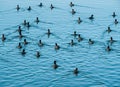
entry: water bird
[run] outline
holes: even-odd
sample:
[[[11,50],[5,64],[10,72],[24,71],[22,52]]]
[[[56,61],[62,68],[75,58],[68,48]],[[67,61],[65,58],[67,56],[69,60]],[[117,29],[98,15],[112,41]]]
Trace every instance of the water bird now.
[[[106,31],[109,33],[112,31],[109,26],[108,29]]]
[[[82,41],[83,39],[80,35],[79,33],[78,38],[78,42]]]
[[[110,41],[109,39],[110,43],[111,43],[115,42],[114,41],[112,37],[110,37]]]
[[[43,46],[44,45],[40,39],[38,45],[41,46]]]
[[[112,15],[114,18],[116,15],[114,11]]]
[[[30,11],[31,11],[31,6],[29,6],[27,10]]]
[[[28,22],[27,21],[26,27],[30,28],[28,27],[30,27],[30,23]]]
[[[93,20],[94,19],[94,15],[93,14],[88,18],[91,20]]]
[[[20,49],[22,48],[22,47],[21,43],[19,42],[18,46],[16,47]]]
[[[94,40],[93,42],[90,38],[88,42],[90,44],[94,44]]]
[[[37,16],[35,22],[38,23],[40,22],[39,18]]]
[[[73,8],[71,13],[73,14],[77,13],[76,12]]]
[[[58,68],[58,66],[56,62],[57,61],[54,61],[53,68],[56,69]]]
[[[19,38],[22,38],[23,37],[22,32],[19,32]]]
[[[55,7],[51,4],[50,7],[52,9]]]
[[[21,26],[18,27],[18,32],[21,33],[22,29],[21,31]]]
[[[73,36],[76,37],[77,35],[76,31],[74,31]]]
[[[61,48],[60,47],[56,42],[54,47],[56,51],[57,50]]]
[[[111,50],[110,46],[107,46],[106,51],[111,51]]]
[[[40,52],[38,51],[37,50],[36,57],[40,57]]]
[[[23,41],[24,45],[25,45],[29,44],[28,43],[26,39],[24,39],[24,43]]]
[[[18,4],[16,8],[17,10],[18,12],[20,8],[20,7]]]
[[[71,6],[69,7],[71,7],[75,6],[74,5],[71,1],[69,5]]]
[[[116,24],[118,24],[118,22],[116,18],[114,22]]]
[[[50,35],[51,33],[49,28],[47,34]]]
[[[74,45],[74,41],[72,40],[71,39],[70,45],[73,46]]]
[[[82,21],[79,16],[77,21],[79,25]]]
[[[4,34],[2,34],[2,41],[6,40],[6,38]]]
[[[27,21],[25,20],[24,19],[23,25],[26,26],[27,25]]]
[[[74,74],[78,74],[79,73],[78,68],[75,68],[73,72]]]
[[[23,55],[27,54],[26,53],[24,48],[21,53]]]
[[[42,7],[44,5],[41,3],[37,6]]]

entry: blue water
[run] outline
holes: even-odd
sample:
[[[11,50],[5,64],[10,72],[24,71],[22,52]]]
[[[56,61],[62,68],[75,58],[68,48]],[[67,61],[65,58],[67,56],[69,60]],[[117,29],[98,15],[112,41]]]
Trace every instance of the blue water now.
[[[3,43],[0,39],[0,87],[120,87],[120,28],[120,24],[114,24],[114,20],[117,19],[120,23],[120,0],[73,0],[73,3],[76,5],[73,7],[68,6],[71,0],[0,0],[0,35],[5,34],[6,39]],[[79,42],[78,43],[77,38],[72,35],[75,30],[78,33],[83,37],[83,41]],[[20,24],[22,28],[22,32],[24,36],[22,39],[19,39],[17,29]],[[29,29],[23,26],[22,24],[25,19],[30,22],[31,27]],[[56,51],[54,48],[54,43],[58,43],[60,45],[60,49]],[[42,47],[38,47],[38,42],[40,38],[45,45]],[[59,67],[55,70],[52,66],[55,59]],[[90,46],[88,43],[88,39],[90,38],[96,42]],[[79,71],[78,75],[74,75],[73,70],[77,67]],[[92,14],[94,14],[95,19],[92,21],[87,18]],[[108,40],[109,42],[111,35],[115,41],[113,44],[109,44]],[[46,33],[49,28],[52,33],[49,38]],[[36,58],[36,51],[40,51],[41,56],[38,58]],[[75,43],[74,47],[69,45],[72,38]],[[23,47],[22,49],[18,49],[17,46],[20,41]],[[20,53],[24,47],[26,51],[26,53],[24,56]],[[108,52],[104,49],[109,45],[112,50]],[[83,22],[79,24],[76,22],[79,16]],[[25,38],[30,43],[26,45],[22,43]],[[112,31],[111,33],[106,32],[108,26],[110,26]],[[18,12],[15,8],[18,3],[21,8]],[[39,17],[40,21],[37,25],[35,22],[36,17]],[[116,12],[117,17],[113,18],[112,16],[113,12]],[[37,7],[41,1],[43,3],[43,7]],[[73,15],[71,13],[72,8],[77,12]],[[55,8],[51,10],[50,6],[51,2]],[[27,11],[28,6],[31,6],[32,10],[31,11]]]

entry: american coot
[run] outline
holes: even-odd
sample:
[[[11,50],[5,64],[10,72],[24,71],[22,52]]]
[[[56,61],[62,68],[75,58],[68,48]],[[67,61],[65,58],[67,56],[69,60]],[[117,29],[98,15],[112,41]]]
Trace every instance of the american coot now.
[[[37,50],[36,57],[40,57],[40,52],[38,51]]]
[[[28,43],[26,39],[24,39],[24,45],[27,45]]]
[[[19,43],[17,47],[17,48],[21,49],[22,47],[21,43]]]
[[[6,40],[6,36],[5,38],[4,34],[2,34],[2,41]]]
[[[77,13],[76,12],[73,8],[71,13],[73,14]]]
[[[73,40],[71,40],[70,45],[73,46],[74,44]]]
[[[20,8],[20,7],[18,4],[16,8],[17,10],[18,12]]]
[[[23,55],[27,54],[26,53],[24,48],[21,53]]]
[[[111,51],[111,50],[110,46],[107,46],[106,51]]]
[[[88,18],[91,20],[93,20],[94,19],[94,15],[93,14]]]
[[[44,5],[41,3],[37,6],[42,7]]]
[[[79,16],[78,18],[78,23],[79,25],[82,21]]]
[[[50,7],[52,9],[55,7],[51,4]]]
[[[60,48],[60,47],[56,42],[55,44],[55,48],[54,46],[55,50],[61,49]]]
[[[112,15],[114,18],[116,15],[114,11]]]
[[[108,29],[106,31],[109,33],[112,31],[109,26]]]
[[[78,68],[75,68],[73,72],[74,74],[78,74],[79,73]]]
[[[40,39],[38,45],[42,47],[44,45]]]
[[[71,7],[75,6],[74,5],[71,1],[69,5],[71,6],[69,7]]]
[[[53,68],[56,69],[58,68],[58,66],[56,62],[57,61],[54,61]]]
[[[27,10],[30,11],[32,10],[30,5]]]
[[[78,42],[82,41],[83,39],[80,35],[79,33],[78,38]]]
[[[38,17],[37,16],[35,22],[38,24],[40,22]]]
[[[116,24],[118,24],[118,20],[116,18],[114,22]]]
[[[94,44],[94,40],[93,42],[90,38],[88,42],[90,44]]]

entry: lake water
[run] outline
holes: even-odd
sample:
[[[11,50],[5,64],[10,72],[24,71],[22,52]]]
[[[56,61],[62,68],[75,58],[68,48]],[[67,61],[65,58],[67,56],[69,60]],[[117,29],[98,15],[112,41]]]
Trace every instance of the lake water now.
[[[120,23],[120,0],[73,0],[73,2],[76,5],[72,7],[68,6],[71,0],[0,0],[0,35],[4,34],[6,38],[4,42],[0,40],[0,87],[120,87],[120,24],[114,24],[114,20],[117,19]],[[78,37],[73,36],[74,31],[75,31],[83,37],[83,41],[79,42],[77,40]],[[20,39],[18,35],[20,34],[17,31],[19,25],[21,26],[24,37]],[[31,26],[29,29],[21,24],[25,20],[29,21]],[[55,59],[59,66],[56,70],[52,66]],[[60,49],[56,51],[54,48],[55,43],[59,43]],[[40,38],[44,44],[44,47],[39,47],[38,44]],[[74,75],[73,70],[77,67],[79,71],[78,75]],[[95,19],[91,21],[88,19],[92,13]],[[89,44],[87,40],[91,38],[94,42],[94,44]],[[17,48],[19,42],[21,42],[23,48],[22,49]],[[49,28],[52,34],[48,38],[47,31]],[[36,51],[40,51],[40,56],[38,59],[36,56]],[[113,37],[114,42],[111,44],[109,43],[110,37]],[[20,54],[23,49],[25,49],[26,53],[24,56]],[[25,38],[29,43],[26,45],[22,44]],[[73,8],[77,12],[73,15],[70,13]],[[35,22],[36,17],[38,17],[40,21],[37,25]],[[110,33],[106,32],[109,25],[112,31]],[[110,46],[111,50],[109,52],[105,50],[108,45]],[[15,9],[18,3],[21,9],[18,11]],[[74,44],[72,47],[69,43],[73,38]],[[79,16],[82,21],[79,25],[77,22]],[[54,4],[52,5],[56,7],[50,10],[50,4]],[[38,6],[41,1],[43,3],[43,7]],[[28,12],[27,8],[31,6],[32,10]],[[117,16],[113,18],[112,15],[114,11]]]

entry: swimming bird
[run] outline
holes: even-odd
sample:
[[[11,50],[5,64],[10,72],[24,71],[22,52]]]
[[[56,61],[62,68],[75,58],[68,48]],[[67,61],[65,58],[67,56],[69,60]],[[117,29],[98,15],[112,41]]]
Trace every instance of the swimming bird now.
[[[72,40],[71,39],[70,45],[73,46],[74,45],[74,41]]]
[[[4,34],[2,34],[2,41],[6,40],[6,38]]]
[[[114,41],[112,37],[110,37],[110,43],[113,43]]]
[[[93,14],[88,18],[91,20],[93,20],[94,19],[94,15]]]
[[[57,50],[61,48],[60,47],[56,42],[54,47],[56,51]]]
[[[115,17],[116,15],[114,11],[112,16]]]
[[[24,45],[27,45],[28,43],[26,39],[24,39]]]
[[[111,50],[110,46],[107,46],[106,51],[111,51]]]
[[[90,44],[94,44],[94,40],[93,42],[90,38],[88,42]]]
[[[114,22],[116,24],[118,24],[118,22],[116,18]]]
[[[20,8],[18,4],[16,8],[17,10],[18,12]]]
[[[71,1],[69,5],[71,6],[69,7],[71,7],[75,6],[74,5]]]
[[[38,24],[40,21],[38,17],[37,16],[35,22]]]
[[[31,6],[29,6],[27,10],[30,11],[31,11]]]
[[[22,29],[21,31],[21,26],[18,27],[18,32],[21,33]]]
[[[58,66],[56,62],[57,61],[54,61],[53,68],[56,69],[58,68]]]
[[[26,20],[24,20],[23,25],[26,26],[27,24]]]
[[[78,38],[78,42],[82,41],[83,39],[80,35],[79,33]]]
[[[30,27],[30,23],[28,22],[27,21],[26,27],[29,28]]]
[[[37,50],[36,57],[40,57],[40,52],[38,51]]]
[[[26,53],[24,48],[21,53],[23,55],[27,54]]]
[[[51,4],[50,7],[52,9],[55,7]]]
[[[82,21],[79,16],[77,21],[79,25]]]
[[[73,36],[76,37],[77,35],[76,31],[74,31]]]
[[[44,45],[40,39],[38,45],[41,46],[43,46]]]
[[[44,5],[41,3],[37,6],[42,7]]]
[[[108,29],[106,31],[109,33],[112,31],[109,26]]]
[[[23,37],[22,32],[19,32],[19,38],[22,38]]]
[[[18,46],[16,47],[20,49],[22,48],[22,47],[21,43],[19,42]]]
[[[73,8],[71,13],[73,14],[77,13],[76,12]]]
[[[74,74],[78,74],[79,73],[78,68],[75,68],[73,72]]]
[[[50,35],[51,33],[49,28],[47,34]]]

